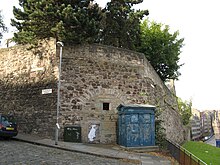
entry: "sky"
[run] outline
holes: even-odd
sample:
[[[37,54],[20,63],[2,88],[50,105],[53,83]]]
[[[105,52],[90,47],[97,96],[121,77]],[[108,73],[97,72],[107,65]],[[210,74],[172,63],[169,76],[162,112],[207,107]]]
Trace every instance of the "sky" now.
[[[193,107],[199,110],[220,110],[220,65],[218,64],[220,61],[220,49],[219,51],[220,43],[220,27],[219,18],[220,14],[219,5],[220,4],[219,0],[179,0],[143,0],[145,1],[139,5],[135,5],[137,9],[145,9],[149,10],[149,19],[158,23],[162,23],[170,26],[171,33],[178,30],[181,38],[184,38],[184,47],[182,48],[182,52],[180,56],[180,64],[184,63],[180,70],[181,74],[178,81],[175,82],[177,96],[185,100],[192,100]],[[4,40],[13,36],[14,29],[10,27],[10,20],[13,16],[12,11],[13,6],[18,6],[18,0],[1,0],[0,9],[2,12],[6,26],[9,27],[9,33],[4,35]],[[101,5],[103,8],[109,0],[94,0]],[[4,41],[2,41],[2,46],[4,46]]]

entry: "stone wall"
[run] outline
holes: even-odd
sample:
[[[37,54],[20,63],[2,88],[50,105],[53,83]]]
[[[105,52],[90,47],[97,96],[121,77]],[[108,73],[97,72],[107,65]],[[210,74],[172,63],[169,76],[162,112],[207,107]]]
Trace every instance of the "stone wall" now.
[[[176,97],[169,91],[146,59],[143,54],[121,49],[98,45],[83,45],[85,46],[65,47],[63,54],[62,87],[62,100],[61,111],[62,115],[61,120],[62,126],[75,124],[82,126],[82,137],[84,142],[88,142],[88,134],[92,125],[96,125],[98,132],[94,141],[104,143],[112,143],[116,141],[116,130],[117,112],[116,108],[121,104],[149,104],[159,106],[163,112],[161,117],[164,121],[164,125],[166,129],[167,138],[179,143],[183,141],[184,132],[177,109]],[[103,103],[109,103],[109,111],[103,110]]]
[[[1,107],[0,109],[0,113],[10,114],[14,114],[16,116],[20,132],[31,133],[37,134],[48,137],[54,134],[55,121],[56,117],[56,93],[57,89],[56,85],[58,72],[57,68],[56,49],[54,40],[41,43],[38,48],[31,48],[31,46],[17,46],[9,48],[4,48],[0,49],[0,103]],[[42,95],[42,89],[52,89],[53,93],[52,94]]]
[[[61,128],[59,138],[63,137],[64,126],[75,125],[81,126],[82,130],[82,142],[90,142],[88,136],[94,126],[96,130],[96,136],[93,143],[116,143],[117,107],[121,104],[149,104],[157,106],[163,111],[161,117],[164,121],[164,125],[166,129],[167,137],[175,142],[180,143],[184,140],[184,130],[177,112],[177,104],[175,96],[168,90],[149,63],[142,54],[122,49],[99,45],[80,45],[82,46],[64,47],[63,50],[61,82],[61,108],[59,116],[59,121]],[[54,136],[54,127],[56,120],[56,98],[58,67],[59,48],[56,49],[54,41],[50,41],[37,48],[29,50],[27,46],[21,47],[21,46],[0,50],[1,66],[0,78],[1,82],[0,86],[1,90],[0,97],[0,103],[3,105],[0,112],[11,112],[18,116],[21,131],[29,133],[34,133],[49,137]],[[50,88],[53,90],[53,94],[42,95],[41,90]],[[103,107],[107,104],[107,108]]]

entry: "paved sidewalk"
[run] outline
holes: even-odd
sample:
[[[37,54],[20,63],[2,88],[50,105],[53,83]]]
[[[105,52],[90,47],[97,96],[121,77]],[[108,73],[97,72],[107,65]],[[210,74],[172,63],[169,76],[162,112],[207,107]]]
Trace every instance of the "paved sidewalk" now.
[[[214,134],[211,138],[204,142],[206,143],[216,147],[216,141],[215,136]]]
[[[111,145],[91,144],[76,143],[60,141],[59,140],[58,145],[55,145],[55,141],[50,139],[46,139],[35,136],[34,136],[27,134],[23,134],[19,133],[14,139],[31,143],[44,146],[56,148],[68,151],[77,152],[87,154],[104,157],[108,158],[121,159],[126,159],[129,161],[140,162],[141,165],[171,165],[171,164],[170,160],[168,160],[162,157],[152,155],[145,153],[140,153],[128,151],[127,150],[116,145]]]

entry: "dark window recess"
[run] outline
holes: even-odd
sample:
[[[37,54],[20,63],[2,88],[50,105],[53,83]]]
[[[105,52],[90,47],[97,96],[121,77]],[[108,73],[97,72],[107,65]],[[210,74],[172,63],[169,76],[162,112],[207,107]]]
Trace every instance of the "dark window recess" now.
[[[110,103],[103,103],[103,110],[109,110],[110,108]]]

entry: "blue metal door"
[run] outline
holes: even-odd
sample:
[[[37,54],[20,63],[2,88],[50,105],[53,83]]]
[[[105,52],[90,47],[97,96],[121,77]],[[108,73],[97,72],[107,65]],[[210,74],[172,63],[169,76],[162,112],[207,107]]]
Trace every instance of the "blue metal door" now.
[[[118,129],[119,133],[118,140],[118,144],[128,147],[133,147],[150,146],[154,146],[155,144],[155,117],[154,112],[155,108],[153,107],[137,106],[139,105],[129,106],[124,106],[122,105],[118,107],[119,111]]]
[[[140,146],[144,146],[153,145],[152,142],[153,140],[152,135],[154,131],[153,130],[152,123],[152,119],[153,119],[150,114],[130,114],[128,115],[124,115],[126,116],[127,130],[127,146],[133,146],[131,147]]]
[[[139,146],[140,144],[140,135],[139,120],[139,115],[137,114],[129,114],[131,115],[126,115],[127,131],[127,146]]]
[[[147,146],[154,145],[154,127],[153,122],[154,124],[154,119],[151,114],[143,114],[139,116],[140,126],[141,130],[140,131],[141,142],[141,146]]]

